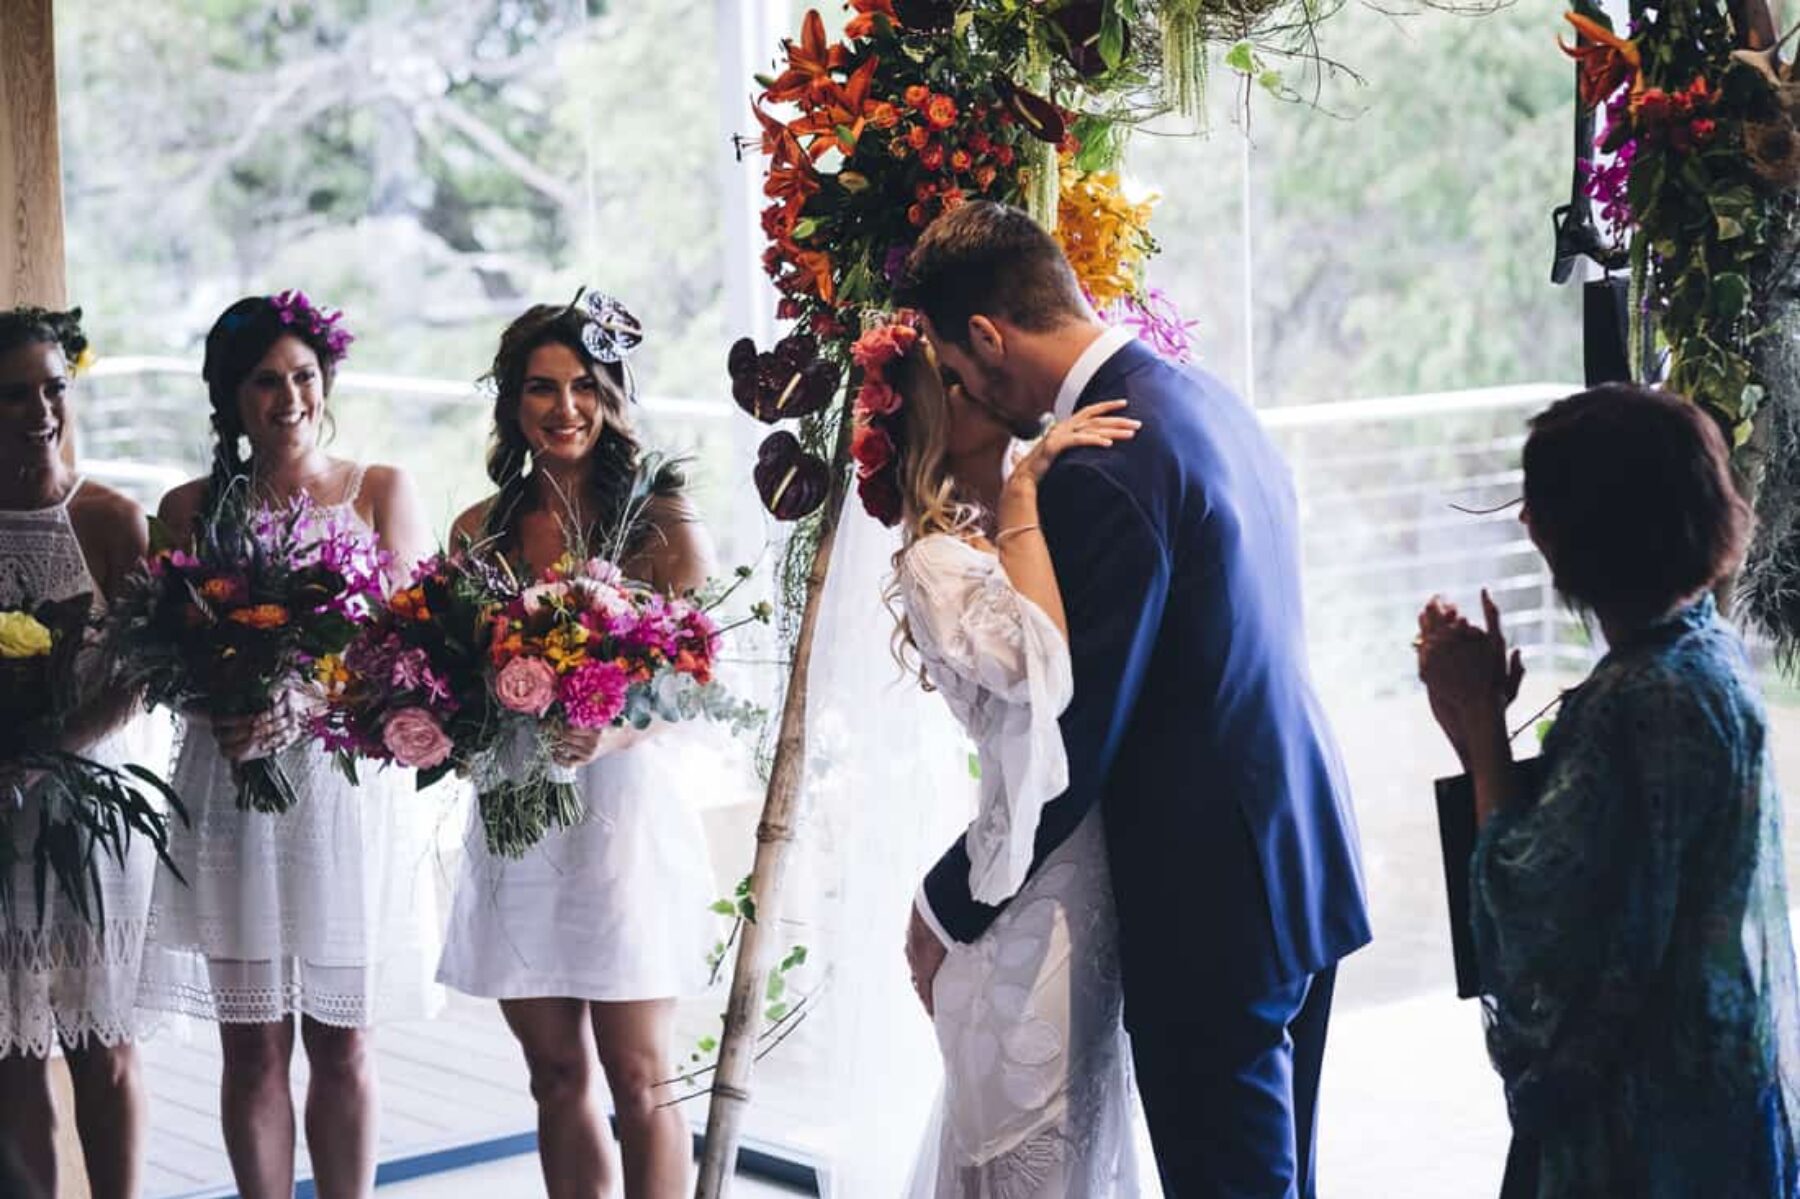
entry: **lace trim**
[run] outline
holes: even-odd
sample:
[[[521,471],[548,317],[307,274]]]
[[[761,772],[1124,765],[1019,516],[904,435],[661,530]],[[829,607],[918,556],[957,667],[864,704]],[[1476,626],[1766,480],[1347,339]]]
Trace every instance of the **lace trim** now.
[[[0,1007],[0,1029],[12,1029],[10,1035],[0,1035],[0,1060],[15,1056],[47,1059],[58,1044],[78,1050],[94,1045],[111,1048],[140,1039],[143,1029],[128,1004],[125,1013],[107,1016],[84,1011],[72,1019],[45,1006],[26,1029],[6,1007]]]
[[[1072,1194],[1067,1188],[1065,1165],[1072,1156],[1073,1144],[1059,1128],[1051,1127],[1039,1132],[1012,1149],[979,1165],[959,1169],[960,1194],[968,1199],[1045,1199],[1049,1196]]]
[[[0,927],[0,967],[9,972],[41,973],[95,966],[132,966],[140,959],[148,925],[142,920],[113,922],[109,920],[98,933],[84,922],[53,923],[43,928]]]
[[[366,997],[322,994],[308,990],[296,979],[274,987],[221,988],[171,981],[146,982],[139,994],[139,1004],[149,1009],[222,1023],[270,1023],[300,1014],[334,1027],[361,1028],[372,1026],[371,1006]]]

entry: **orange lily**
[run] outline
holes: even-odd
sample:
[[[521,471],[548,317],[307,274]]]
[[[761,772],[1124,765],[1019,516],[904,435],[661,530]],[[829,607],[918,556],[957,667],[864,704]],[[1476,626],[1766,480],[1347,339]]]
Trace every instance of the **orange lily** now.
[[[897,28],[901,25],[893,6],[893,0],[852,0],[852,5],[858,14],[845,28],[845,37],[851,39],[867,38],[875,32],[876,15],[885,17],[891,27]]]
[[[792,280],[800,289],[811,292],[827,303],[833,302],[835,287],[833,279],[833,264],[828,252],[813,250],[803,250],[787,259],[787,265],[795,271],[798,277]]]
[[[1578,92],[1581,103],[1590,108],[1601,103],[1623,83],[1630,79],[1634,96],[1643,86],[1640,52],[1633,41],[1620,37],[1596,21],[1577,13],[1564,13],[1565,19],[1578,31],[1579,39],[1575,47],[1566,46],[1558,39],[1559,47],[1579,64]]]
[[[803,21],[800,43],[789,40],[784,43],[789,62],[788,68],[766,89],[765,98],[775,103],[808,101],[818,103],[828,98],[833,83],[829,72],[842,66],[846,56],[846,48],[840,43],[827,43],[824,24],[817,10],[809,10]]]
[[[852,153],[866,125],[880,104],[869,97],[879,60],[871,56],[851,77],[844,86],[832,85],[830,94],[825,101],[789,126],[798,136],[814,138],[808,148],[814,160],[835,146],[847,155]]]

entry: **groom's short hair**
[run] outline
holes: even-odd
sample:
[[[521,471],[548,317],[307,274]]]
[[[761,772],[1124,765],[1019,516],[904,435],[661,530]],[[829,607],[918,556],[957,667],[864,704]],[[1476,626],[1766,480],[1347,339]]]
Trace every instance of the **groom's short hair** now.
[[[969,318],[978,315],[1002,318],[1021,328],[1038,333],[1086,316],[1087,308],[1078,279],[1055,239],[1023,210],[988,201],[972,201],[942,215],[929,226],[909,255],[895,295],[900,306],[922,311],[938,334],[957,344],[967,343]]]

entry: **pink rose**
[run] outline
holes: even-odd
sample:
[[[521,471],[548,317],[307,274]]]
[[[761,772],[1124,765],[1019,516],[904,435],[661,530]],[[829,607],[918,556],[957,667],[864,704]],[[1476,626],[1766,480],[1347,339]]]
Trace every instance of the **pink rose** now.
[[[382,739],[384,745],[400,766],[413,769],[429,769],[442,764],[450,755],[453,745],[436,718],[424,708],[409,707],[398,710],[388,717],[383,728]]]
[[[540,717],[555,700],[557,691],[557,678],[553,669],[541,659],[530,657],[519,657],[511,660],[500,670],[494,685],[495,696],[502,706],[512,711]]]

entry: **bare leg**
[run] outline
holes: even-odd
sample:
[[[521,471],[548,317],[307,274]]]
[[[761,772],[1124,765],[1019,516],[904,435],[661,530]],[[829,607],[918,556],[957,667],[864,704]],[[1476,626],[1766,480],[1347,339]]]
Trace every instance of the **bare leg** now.
[[[0,1123],[0,1147],[5,1149],[29,1179],[48,1195],[56,1195],[58,1182],[55,1155],[56,1114],[46,1059],[16,1054],[0,1058],[0,1111],[7,1113]]]
[[[548,1199],[601,1199],[614,1193],[615,1166],[608,1135],[602,1123],[593,1088],[595,1051],[587,1020],[588,1004],[577,999],[502,1000],[501,1010],[522,1047],[531,1078],[531,1092],[537,1104],[540,1155]]]
[[[676,1002],[670,999],[619,1003],[591,1004],[595,1040],[617,1115],[627,1199],[682,1199],[688,1193],[692,1151],[691,1134],[679,1110],[665,1105],[673,1093],[669,1085]]]
[[[369,1051],[369,1030],[328,1026],[309,1017],[301,1017],[301,1034],[312,1072],[304,1117],[319,1199],[361,1199],[373,1192],[377,1154],[377,1108],[374,1063]]]
[[[96,1043],[80,1049],[64,1046],[74,1092],[76,1121],[93,1199],[135,1199],[139,1189],[147,1116],[147,1104],[137,1047],[126,1041],[110,1048]]]
[[[290,1063],[294,1042],[294,1026],[291,1020],[273,1023],[220,1025],[223,1065],[221,1100],[224,1137],[234,1176],[244,1199],[290,1199],[294,1188],[295,1118],[290,1090]]]

